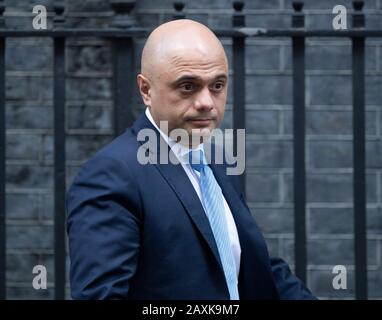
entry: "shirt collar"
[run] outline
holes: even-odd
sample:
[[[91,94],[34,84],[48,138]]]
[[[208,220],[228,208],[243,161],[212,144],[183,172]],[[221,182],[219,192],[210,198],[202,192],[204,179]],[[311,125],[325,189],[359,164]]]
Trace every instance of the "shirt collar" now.
[[[147,107],[145,111],[145,114],[149,120],[157,130],[158,130],[162,137],[170,147],[173,152],[177,157],[180,160],[182,160],[188,163],[188,154],[191,150],[195,151],[198,150],[202,150],[204,153],[203,143],[199,144],[195,149],[191,149],[187,147],[180,143],[178,143],[174,140],[172,139],[159,128],[155,122],[148,107]]]

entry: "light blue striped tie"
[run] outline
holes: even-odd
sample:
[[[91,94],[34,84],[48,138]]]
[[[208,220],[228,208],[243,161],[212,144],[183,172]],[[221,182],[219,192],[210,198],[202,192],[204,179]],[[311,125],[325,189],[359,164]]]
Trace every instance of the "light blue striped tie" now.
[[[233,254],[231,248],[224,208],[222,191],[204,157],[203,150],[197,150],[189,152],[189,162],[192,168],[200,173],[200,178],[199,178],[202,197],[207,216],[212,230],[219,253],[220,258],[223,268],[231,300],[238,300],[239,298],[237,282],[238,282],[236,268]]]

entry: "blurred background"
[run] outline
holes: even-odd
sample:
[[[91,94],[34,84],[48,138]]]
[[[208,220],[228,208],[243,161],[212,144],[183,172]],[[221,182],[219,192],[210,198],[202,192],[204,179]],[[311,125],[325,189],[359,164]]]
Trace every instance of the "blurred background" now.
[[[54,84],[53,77],[54,55],[52,37],[7,37],[5,53],[5,100],[6,152],[5,170],[6,256],[6,299],[55,299],[54,184]],[[355,299],[355,272],[353,199],[352,52],[352,41],[347,38],[307,38],[306,43],[305,99],[306,113],[306,248],[307,252],[306,283],[316,296],[325,299]],[[271,255],[281,256],[295,269],[294,236],[292,43],[289,37],[252,37],[245,40],[245,120],[247,138],[246,193],[249,206],[264,234]],[[104,37],[67,37],[65,45],[66,102],[65,107],[66,158],[66,189],[83,162],[115,136],[114,90],[113,41]],[[367,264],[368,298],[382,299],[382,38],[367,38],[365,51],[366,198]],[[32,30],[33,5],[45,5],[48,11],[48,31],[57,23],[68,28],[94,28],[98,29],[139,27],[151,29],[175,17],[174,1],[137,0],[130,1],[129,14],[119,11],[116,1],[100,0],[5,0],[3,17],[5,29]],[[240,13],[244,15],[246,27],[273,29],[290,29],[293,11],[291,0],[246,0]],[[232,28],[233,0],[186,0],[182,11],[177,13],[201,22],[214,29]],[[332,30],[333,7],[339,3],[348,9],[347,20],[351,28],[352,1],[306,0],[303,7],[306,28]],[[128,119],[136,117],[144,108],[136,89],[135,76],[139,70],[140,56],[145,37],[133,39],[133,73],[124,77],[130,87]],[[230,62],[230,91],[223,128],[233,128],[233,49],[231,37],[221,37]],[[363,11],[367,28],[382,30],[382,0],[366,0]],[[47,290],[35,290],[32,286],[32,267],[39,264],[46,266],[48,283]],[[347,289],[335,290],[332,285],[334,265],[344,265],[347,269]],[[64,21],[53,22],[57,3],[64,5]],[[69,265],[68,258],[65,270],[67,281]],[[65,297],[70,298],[68,282]]]

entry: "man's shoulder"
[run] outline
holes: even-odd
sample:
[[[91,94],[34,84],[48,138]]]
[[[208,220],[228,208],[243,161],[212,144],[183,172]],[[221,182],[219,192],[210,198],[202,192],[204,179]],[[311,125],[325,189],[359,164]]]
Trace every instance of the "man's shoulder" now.
[[[90,160],[97,158],[111,158],[120,161],[124,162],[130,159],[132,156],[136,158],[136,154],[138,146],[137,140],[135,135],[131,131],[129,127],[125,132],[116,137],[97,151],[96,153],[92,155],[89,159]]]
[[[98,176],[102,176],[107,173],[108,177],[112,173],[118,176],[122,177],[124,173],[135,171],[135,165],[137,162],[137,155],[138,143],[135,135],[131,131],[129,127],[125,132],[115,138],[97,151],[82,164],[78,172],[74,181],[78,179],[87,179],[94,178]]]
[[[150,127],[149,121],[143,111],[134,122],[131,127],[128,128],[122,133],[96,152],[89,160],[93,158],[102,158],[106,157],[125,162],[130,161],[137,162],[137,153],[141,143],[138,139],[137,133],[142,129]]]

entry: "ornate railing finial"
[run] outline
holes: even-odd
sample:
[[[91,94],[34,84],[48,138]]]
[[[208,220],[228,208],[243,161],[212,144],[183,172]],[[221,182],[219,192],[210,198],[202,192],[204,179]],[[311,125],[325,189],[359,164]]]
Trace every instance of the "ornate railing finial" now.
[[[53,19],[53,23],[54,27],[62,27],[65,22],[65,17],[64,13],[65,9],[64,1],[58,0],[56,0],[54,3],[54,9],[55,15]]]
[[[184,13],[183,10],[185,6],[184,2],[177,1],[176,3],[175,1],[173,5],[175,10],[175,14],[173,16],[173,20],[182,19],[186,18]]]
[[[232,19],[232,26],[235,27],[245,27],[245,16],[242,12],[242,11],[244,7],[244,2],[242,1],[234,1],[233,3],[234,13]]]
[[[294,12],[292,16],[292,27],[295,28],[304,28],[305,24],[305,17],[303,11],[303,7],[304,3],[301,1],[293,1],[292,4],[294,11]]]
[[[0,0],[0,28],[4,28],[5,26],[5,19],[3,14],[4,14],[5,9],[5,5],[3,1],[4,0]]]
[[[354,10],[352,16],[353,28],[361,28],[365,27],[365,17],[363,12],[362,11],[364,5],[364,1],[353,1],[353,8]]]
[[[111,0],[111,5],[115,14],[115,15],[112,21],[112,26],[120,28],[128,28],[136,26],[136,21],[135,17],[131,14],[131,12],[135,6],[136,2],[135,0]]]

